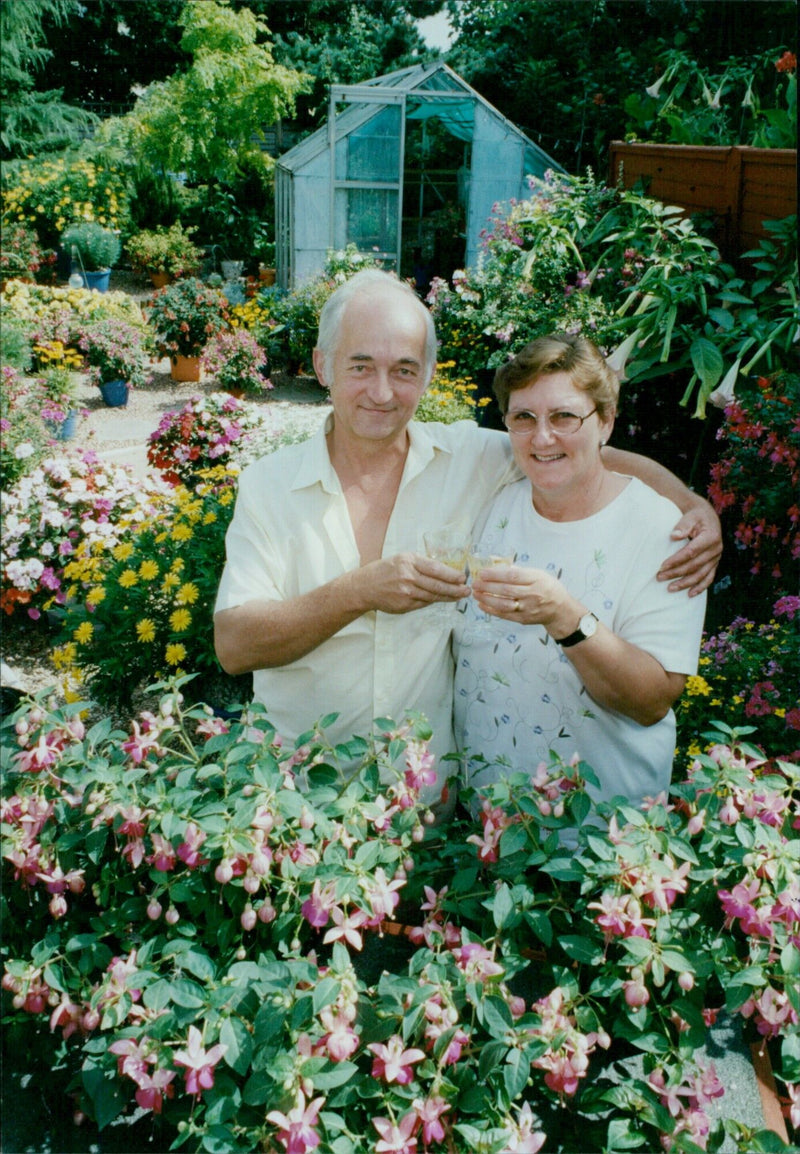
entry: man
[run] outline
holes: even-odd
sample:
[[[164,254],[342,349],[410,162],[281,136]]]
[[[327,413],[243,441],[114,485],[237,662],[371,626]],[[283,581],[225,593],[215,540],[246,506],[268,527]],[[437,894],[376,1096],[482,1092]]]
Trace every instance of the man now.
[[[510,467],[507,435],[465,422],[450,426],[417,424],[411,418],[435,368],[436,340],[431,316],[408,286],[388,273],[366,269],[336,290],[323,309],[313,363],[319,381],[329,389],[333,410],[324,427],[308,442],[283,448],[251,465],[241,476],[236,507],[227,538],[227,559],[215,609],[215,644],[220,663],[231,674],[254,672],[254,698],[266,705],[270,719],[284,738],[293,740],[328,712],[340,714],[327,732],[333,743],[370,732],[375,717],[402,718],[405,709],[423,711],[433,728],[432,750],[439,756],[455,748],[452,729],[453,667],[446,616],[427,609],[436,601],[455,602],[469,593],[463,575],[421,554],[423,532],[461,518],[471,524]],[[710,584],[722,547],[716,514],[666,470],[642,457],[608,449],[608,467],[633,473],[671,499],[685,512],[673,535],[691,541],[664,564],[659,577],[697,594]],[[427,794],[432,805],[441,797],[441,782]]]

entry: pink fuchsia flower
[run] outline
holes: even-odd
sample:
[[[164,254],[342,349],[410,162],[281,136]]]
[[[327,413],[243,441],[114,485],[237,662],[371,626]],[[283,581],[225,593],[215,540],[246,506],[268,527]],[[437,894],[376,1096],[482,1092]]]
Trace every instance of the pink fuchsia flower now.
[[[508,1144],[502,1149],[501,1154],[537,1154],[546,1140],[546,1133],[537,1129],[540,1123],[532,1111],[529,1103],[525,1102],[522,1107],[516,1120],[507,1119],[505,1125],[511,1132]]]
[[[171,1084],[176,1075],[175,1071],[162,1068],[157,1068],[152,1075],[146,1072],[137,1080],[137,1089],[135,1093],[135,1100],[142,1109],[150,1110],[155,1114],[160,1114],[162,1110],[164,1097],[171,1098],[174,1094],[174,1088]]]
[[[503,966],[495,961],[490,950],[478,942],[469,942],[451,951],[458,965],[471,981],[484,982],[492,977],[499,976],[505,973]]]
[[[372,926],[378,925],[385,919],[391,916],[399,903],[399,895],[396,891],[402,889],[405,884],[405,878],[396,877],[390,882],[382,868],[378,867],[371,875],[360,880],[361,887],[365,892],[365,896],[373,914],[365,924]]]
[[[379,1043],[370,1043],[367,1048],[375,1055],[372,1067],[372,1076],[390,1083],[406,1084],[413,1080],[412,1065],[425,1059],[425,1053],[419,1049],[405,1049],[403,1039],[398,1035],[393,1035],[386,1045]]]
[[[418,1121],[416,1113],[412,1111],[405,1115],[398,1123],[386,1118],[373,1118],[373,1124],[381,1136],[375,1147],[376,1154],[414,1154],[417,1150],[417,1140],[414,1133]]]
[[[423,742],[410,741],[405,752],[405,782],[413,791],[419,791],[425,786],[430,786],[436,783],[435,757]]]
[[[134,719],[131,724],[133,734],[122,745],[122,749],[129,755],[135,764],[141,764],[150,751],[161,757],[167,751],[158,743],[158,731],[143,732],[138,722]]]
[[[177,855],[186,865],[190,869],[201,868],[208,864],[208,860],[200,854],[200,847],[206,839],[206,833],[198,828],[194,823],[189,823],[184,834],[184,839],[177,848]]]
[[[433,1142],[441,1143],[447,1134],[442,1119],[449,1107],[449,1103],[439,1095],[425,1099],[415,1099],[412,1105],[422,1128],[423,1141],[426,1147]]]
[[[363,945],[362,937],[358,929],[366,923],[367,917],[362,911],[358,910],[351,914],[346,914],[340,907],[333,907],[332,912],[332,918],[335,924],[325,935],[323,940],[326,944],[343,938],[348,943],[356,950],[361,950]]]
[[[173,1060],[175,1064],[186,1067],[184,1075],[187,1093],[198,1096],[206,1089],[212,1088],[214,1082],[214,1068],[229,1048],[224,1044],[218,1043],[208,1051],[204,1050],[202,1035],[196,1027],[190,1025],[189,1029],[186,1050],[177,1051]]]
[[[319,1145],[321,1139],[315,1128],[318,1122],[319,1112],[326,1100],[322,1097],[316,1098],[307,1105],[303,1092],[299,1089],[295,1106],[286,1114],[279,1111],[270,1111],[267,1115],[267,1120],[279,1128],[278,1139],[283,1145],[287,1154],[305,1154]]]
[[[359,1047],[359,1036],[353,1029],[348,1019],[341,1013],[336,1013],[329,1007],[320,1011],[320,1022],[328,1032],[322,1040],[326,1051],[331,1060],[336,1062],[349,1059]]]
[[[153,832],[150,836],[154,852],[147,857],[147,862],[160,872],[168,872],[175,868],[176,854],[171,843],[161,835]]]
[[[328,924],[330,913],[336,905],[335,885],[331,882],[323,888],[319,879],[315,879],[311,895],[301,906],[302,915],[314,928],[321,928]]]

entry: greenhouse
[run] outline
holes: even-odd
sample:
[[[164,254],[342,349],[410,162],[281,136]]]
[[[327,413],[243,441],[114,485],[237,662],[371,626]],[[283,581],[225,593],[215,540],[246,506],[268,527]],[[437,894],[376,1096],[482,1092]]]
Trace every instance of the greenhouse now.
[[[527,194],[527,175],[543,176],[546,170],[562,168],[443,62],[405,68],[357,85],[332,85],[328,123],[281,157],[276,164],[276,252],[279,284],[289,289],[320,273],[329,249],[341,249],[350,244],[415,280],[422,289],[432,276],[449,276],[456,267],[475,264],[481,232],[486,226],[494,204]]]

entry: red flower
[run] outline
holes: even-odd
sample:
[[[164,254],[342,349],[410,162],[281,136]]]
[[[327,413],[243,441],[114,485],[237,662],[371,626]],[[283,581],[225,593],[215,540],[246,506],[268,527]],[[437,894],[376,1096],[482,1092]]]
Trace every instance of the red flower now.
[[[796,71],[797,65],[797,59],[795,54],[786,50],[775,64],[777,71],[782,72],[792,72]]]

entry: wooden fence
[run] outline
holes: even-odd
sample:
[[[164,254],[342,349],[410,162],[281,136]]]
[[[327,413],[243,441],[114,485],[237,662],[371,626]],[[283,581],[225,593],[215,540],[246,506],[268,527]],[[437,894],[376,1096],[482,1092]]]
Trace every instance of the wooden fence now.
[[[640,180],[648,194],[668,204],[682,207],[689,213],[710,212],[715,218],[714,238],[726,260],[733,260],[756,245],[765,234],[762,221],[778,220],[797,212],[797,151],[790,149],[760,149],[741,146],[722,147],[618,142],[611,143],[609,157],[609,183],[631,188]]]

